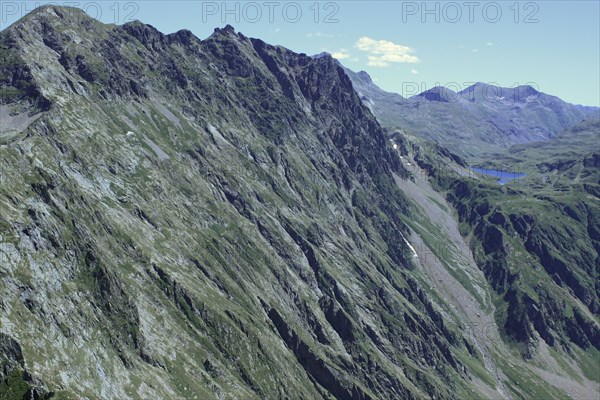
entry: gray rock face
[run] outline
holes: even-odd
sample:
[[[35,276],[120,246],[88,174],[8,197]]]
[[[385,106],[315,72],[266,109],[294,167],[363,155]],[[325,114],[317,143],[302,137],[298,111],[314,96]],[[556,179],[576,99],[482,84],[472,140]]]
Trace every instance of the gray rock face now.
[[[228,26],[202,41],[184,30],[168,36],[139,22],[118,26],[103,25],[76,10],[50,6],[39,9],[1,33],[0,40],[11,61],[3,61],[0,85],[7,113],[36,117],[2,138],[0,209],[2,272],[0,320],[2,336],[14,338],[1,349],[51,390],[79,398],[354,398],[453,398],[469,386],[468,373],[456,356],[466,348],[460,334],[449,329],[410,274],[412,265],[404,237],[409,206],[392,177],[408,175],[386,141],[381,128],[356,95],[346,74],[331,57],[312,58],[238,34]]]

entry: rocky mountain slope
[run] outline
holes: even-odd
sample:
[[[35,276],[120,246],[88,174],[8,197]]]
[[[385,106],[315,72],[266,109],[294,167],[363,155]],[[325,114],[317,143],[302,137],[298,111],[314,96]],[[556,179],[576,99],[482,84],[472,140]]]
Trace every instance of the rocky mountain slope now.
[[[505,397],[522,398],[559,398],[562,388],[570,397],[584,399],[597,397],[600,379],[598,342],[599,320],[594,304],[597,293],[593,283],[598,281],[597,260],[597,201],[575,184],[562,193],[550,186],[543,191],[533,185],[528,177],[501,186],[493,180],[473,173],[466,164],[443,148],[403,135],[394,137],[403,155],[403,161],[415,179],[399,181],[400,188],[418,205],[407,222],[413,232],[409,238],[419,255],[419,267],[416,274],[423,270],[423,284],[429,287],[431,295],[448,305],[449,313],[465,322],[490,374]],[[573,224],[568,209],[585,209],[585,216]],[[584,286],[589,296],[585,305],[577,295]],[[554,393],[544,393],[546,382],[557,387]],[[545,256],[546,250],[553,254],[554,260]],[[527,221],[528,226],[524,231],[522,221]],[[572,276],[564,281],[560,276]],[[485,398],[495,398],[491,393]]]
[[[526,173],[524,177],[501,186],[493,180],[475,174],[446,149],[413,139],[412,145],[402,136],[395,135],[393,140],[404,141],[401,147],[406,160],[410,159],[412,172],[419,171],[420,180],[430,184],[443,199],[432,202],[433,194],[418,202],[435,210],[426,212],[439,221],[443,206],[456,210],[460,233],[467,242],[474,261],[485,277],[490,287],[491,314],[504,344],[511,344],[527,359],[549,364],[563,358],[575,360],[574,370],[562,373],[570,377],[579,368],[594,383],[592,392],[578,394],[580,399],[596,397],[600,373],[597,366],[600,355],[599,279],[600,251],[600,213],[598,191],[600,184],[600,170],[594,161],[598,158],[598,122],[589,121],[563,132],[550,141],[515,146],[504,154],[495,154],[485,166],[493,168],[503,167]],[[444,237],[437,242],[450,243],[437,248],[437,253],[452,260],[460,247]],[[528,375],[527,368],[515,367],[512,372],[502,369],[506,373],[517,373],[524,379]],[[502,365],[502,356],[506,351],[501,345],[495,358]]]
[[[509,88],[477,83],[457,93],[447,87],[435,87],[409,98],[404,98],[398,94],[386,92],[376,86],[364,71],[358,73],[345,69],[364,103],[368,106],[384,127],[409,129],[419,136],[439,143],[458,155],[471,159],[480,157],[485,153],[504,150],[512,145],[549,139],[564,129],[572,127],[586,119],[600,119],[600,108],[569,104],[554,96],[542,93],[527,85]]]
[[[361,103],[344,71],[329,56],[318,60],[235,33],[229,26],[201,41],[185,30],[167,36],[138,21],[121,26],[103,25],[77,10],[50,6],[37,10],[0,34],[2,52],[1,81],[3,115],[0,204],[1,248],[0,321],[4,394],[28,393],[55,398],[326,398],[349,399],[402,398],[456,398],[473,390],[469,370],[460,359],[482,364],[471,344],[457,329],[450,329],[412,275],[412,255],[405,239],[408,229],[401,220],[409,213],[408,202],[395,184],[394,176],[408,176],[397,155],[388,146],[379,124]]]
[[[345,399],[586,398],[600,391],[583,351],[595,352],[591,303],[565,294],[574,322],[578,334],[570,336],[564,323],[547,331],[565,340],[542,348],[549,356],[518,352],[524,339],[510,334],[505,322],[511,320],[536,337],[528,322],[538,320],[523,312],[503,320],[501,292],[489,283],[487,268],[480,269],[477,243],[467,247],[461,235],[482,218],[464,219],[459,227],[451,209],[464,201],[440,195],[444,190],[426,154],[459,166],[458,180],[467,164],[441,147],[414,146],[402,135],[396,137],[397,150],[354,90],[351,80],[332,57],[314,58],[243,36],[227,26],[202,41],[185,30],[166,35],[141,22],[106,26],[73,8],[44,6],[0,33],[0,94],[0,172],[0,398],[105,399]],[[522,301],[528,287],[516,279],[512,287]],[[448,257],[438,243],[452,243],[461,250]],[[551,290],[566,294],[570,286]]]

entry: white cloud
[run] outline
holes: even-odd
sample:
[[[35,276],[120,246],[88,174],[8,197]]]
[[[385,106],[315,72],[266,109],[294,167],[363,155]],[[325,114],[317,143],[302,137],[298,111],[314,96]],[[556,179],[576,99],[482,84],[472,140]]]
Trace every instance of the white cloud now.
[[[369,60],[367,64],[369,65],[367,66],[380,67],[388,67],[390,64],[388,62],[382,61],[378,59],[375,57],[369,56],[368,58]]]
[[[390,63],[417,63],[421,61],[414,54],[410,54],[414,52],[412,48],[394,43],[386,40],[377,40],[364,36],[356,42],[355,47],[360,50],[368,53],[368,65],[378,67],[386,67],[390,65]]]
[[[419,71],[415,69],[411,69],[410,73],[411,71],[411,73],[417,75],[415,74],[419,74]]]
[[[334,35],[328,34],[322,32],[318,32],[314,33],[310,32],[306,34],[306,37],[311,38],[329,38],[334,37]]]
[[[479,49],[473,49],[472,52],[474,53],[478,53],[479,51]]]
[[[486,46],[491,46],[489,47],[493,46],[493,43],[492,42],[488,42],[487,41]]]
[[[346,49],[341,49],[338,51],[334,52],[331,54],[333,58],[340,60],[347,59],[351,57],[351,54],[348,53]]]

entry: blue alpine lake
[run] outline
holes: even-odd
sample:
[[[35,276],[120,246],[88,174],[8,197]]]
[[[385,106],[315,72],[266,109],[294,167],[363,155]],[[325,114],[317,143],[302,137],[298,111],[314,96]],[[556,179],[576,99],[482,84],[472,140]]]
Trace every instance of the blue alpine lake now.
[[[479,173],[496,177],[499,184],[502,185],[514,179],[518,179],[527,175],[525,173],[521,173],[505,171],[500,170],[488,169],[479,168],[475,167],[471,167],[472,170]]]

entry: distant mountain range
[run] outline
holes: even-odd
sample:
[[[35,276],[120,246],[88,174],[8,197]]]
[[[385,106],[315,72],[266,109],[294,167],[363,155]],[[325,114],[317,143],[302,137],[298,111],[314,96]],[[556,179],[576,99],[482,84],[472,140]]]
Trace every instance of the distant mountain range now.
[[[378,87],[364,70],[357,73],[346,68],[345,70],[362,100],[378,119],[383,126],[389,128],[404,128],[423,138],[438,142],[452,151],[467,158],[476,158],[486,153],[500,151],[516,144],[550,139],[561,130],[572,127],[586,119],[600,119],[600,108],[570,104],[557,97],[540,92],[530,86],[519,86],[515,88],[506,88],[481,83],[477,83],[459,92],[443,87],[435,87],[412,97],[405,98],[398,94],[385,91]]]

